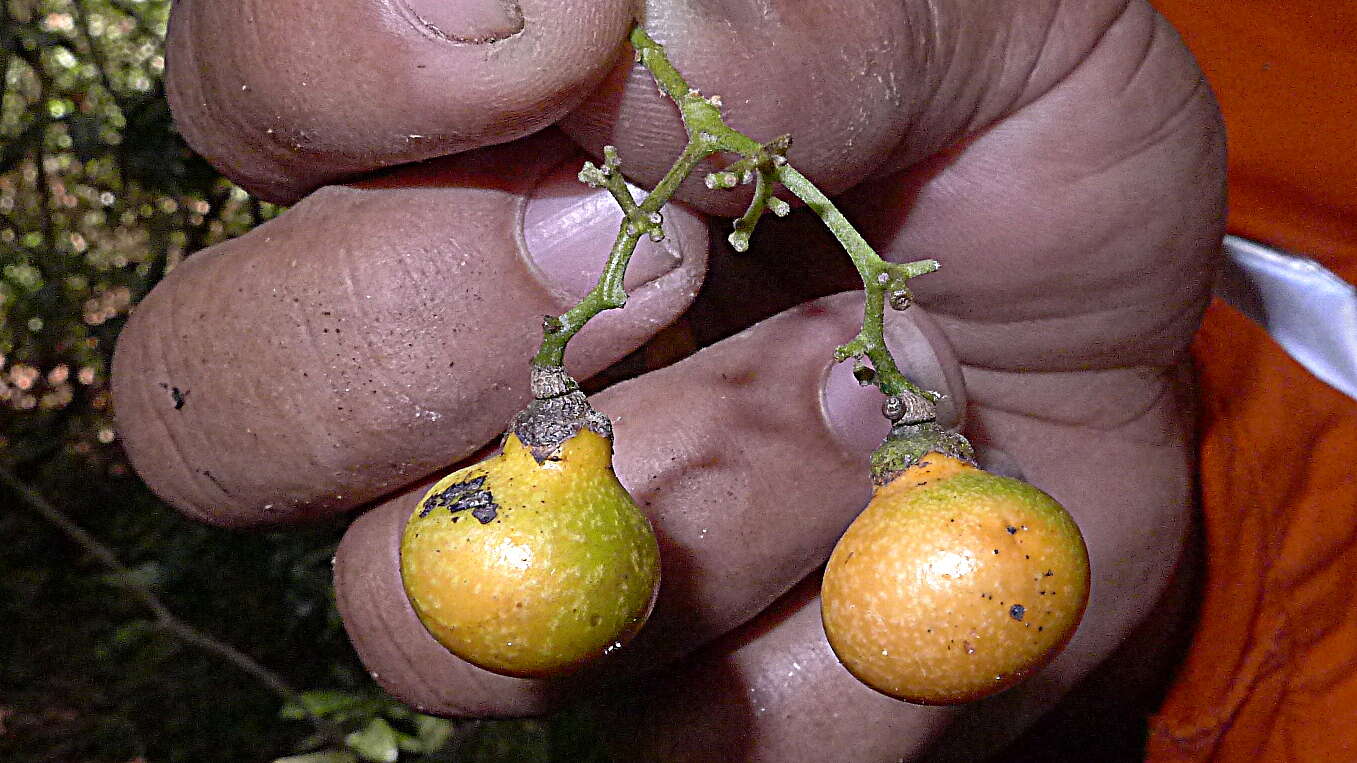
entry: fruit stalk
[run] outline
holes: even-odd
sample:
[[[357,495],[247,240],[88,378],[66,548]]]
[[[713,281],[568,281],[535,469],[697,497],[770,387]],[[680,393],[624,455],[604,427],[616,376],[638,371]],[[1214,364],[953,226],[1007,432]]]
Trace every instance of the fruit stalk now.
[[[775,184],[784,188],[814,211],[848,254],[862,279],[866,295],[862,328],[853,340],[835,349],[836,362],[857,358],[856,374],[863,384],[874,384],[887,396],[911,395],[932,402],[940,396],[911,383],[900,371],[884,340],[884,308],[905,309],[912,302],[907,280],[937,270],[937,260],[926,259],[908,263],[885,262],[823,192],[786,161],[790,136],[780,136],[763,144],[728,126],[721,113],[719,96],[706,97],[690,85],[667,58],[664,48],[637,25],[629,36],[638,62],[647,69],[661,90],[677,105],[688,139],[685,148],[655,188],[638,203],[622,178],[620,159],[614,146],[605,146],[602,165],[586,162],[579,176],[582,182],[608,190],[625,214],[598,283],[578,304],[559,316],[544,318],[542,343],[533,361],[533,369],[562,367],[566,345],[587,322],[604,310],[623,307],[627,297],[623,284],[626,267],[643,234],[658,242],[664,237],[660,210],[701,161],[716,153],[733,153],[741,157],[725,169],[705,177],[708,188],[727,188],[754,183],[754,195],[748,210],[736,222],[728,240],[737,251],[745,251],[757,222],[766,209],[781,217],[791,211],[787,203],[774,195]]]

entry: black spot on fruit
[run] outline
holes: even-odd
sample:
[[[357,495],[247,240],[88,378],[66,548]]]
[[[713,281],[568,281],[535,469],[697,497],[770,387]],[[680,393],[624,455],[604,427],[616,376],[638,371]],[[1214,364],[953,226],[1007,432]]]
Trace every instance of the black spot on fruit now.
[[[423,518],[436,509],[445,508],[450,512],[455,514],[462,511],[467,511],[482,524],[487,524],[497,517],[499,508],[489,490],[483,489],[486,477],[482,476],[456,483],[439,492],[427,497],[420,509],[419,516]]]
[[[1017,621],[1022,621],[1025,615],[1025,607],[1020,604],[1014,604],[1009,610],[1009,614],[1011,618]]]

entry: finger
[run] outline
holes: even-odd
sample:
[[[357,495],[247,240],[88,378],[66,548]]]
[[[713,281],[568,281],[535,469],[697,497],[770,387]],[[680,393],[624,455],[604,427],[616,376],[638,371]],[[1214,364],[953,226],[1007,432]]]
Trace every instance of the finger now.
[[[249,9],[210,0],[186,0],[174,4],[167,41],[167,90],[177,125],[190,144],[232,179],[267,200],[289,204],[320,185],[372,169],[459,152],[524,136],[550,125],[596,86],[618,55],[632,17],[632,3],[623,0],[341,0],[323,5],[287,0]]]
[[[835,4],[831,19],[820,5],[789,2],[654,0],[645,4],[644,26],[667,50],[692,87],[721,98],[730,124],[760,141],[791,134],[790,162],[830,194],[841,192],[872,174],[915,164],[966,135],[1027,104],[1075,66],[1081,53],[1097,41],[1100,18],[1114,18],[1123,2],[1082,3],[1075,12],[1054,1],[1009,0],[988,3],[873,0]],[[607,144],[618,145],[628,175],[653,185],[684,145],[677,109],[658,94],[648,75],[625,58],[599,89],[560,123],[565,130],[592,152]],[[733,218],[743,210],[749,194],[705,189],[700,172],[684,186],[680,197],[706,211]],[[1059,45],[1044,45],[1052,28],[1059,28]]]
[[[1183,551],[1188,522],[1183,508],[1191,502],[1190,422],[1181,403],[1182,378],[1163,377],[1153,381],[1123,377],[1090,379],[1089,384],[1144,400],[1144,386],[1159,388],[1152,404],[1118,423],[1097,429],[973,405],[975,439],[1012,455],[1028,478],[1060,500],[1076,517],[1088,543],[1093,574],[1092,598],[1075,638],[1054,662],[1019,686],[992,699],[957,711],[919,707],[884,697],[855,680],[837,661],[823,634],[815,579],[743,629],[738,637],[715,645],[662,678],[648,678],[635,691],[617,695],[600,727],[614,735],[613,744],[635,760],[823,760],[888,761],[913,759],[934,744],[947,747],[945,759],[982,760],[1052,705],[1096,665],[1121,646],[1126,635],[1153,612],[1152,630],[1166,631],[1185,616],[1182,600],[1156,610]],[[1078,375],[1057,375],[1019,382],[1051,398],[1069,393]],[[975,378],[979,395],[995,386],[1012,387],[1014,379]],[[1123,681],[1118,687],[1128,694],[1139,689]]]
[[[849,293],[821,300],[781,314],[677,364],[609,389],[594,397],[594,404],[613,419],[616,435],[615,471],[654,524],[661,547],[662,579],[659,597],[649,622],[633,643],[609,656],[596,675],[582,678],[585,684],[656,667],[751,618],[826,558],[831,545],[867,497],[866,455],[887,431],[879,393],[858,387],[847,366],[831,366],[832,347],[855,336],[862,309],[861,294]],[[355,649],[390,693],[416,706],[444,715],[539,713],[561,690],[580,690],[580,685],[518,681],[491,676],[443,651],[421,627],[401,589],[398,553],[400,532],[420,495],[412,491],[369,512],[351,527],[336,556],[335,579],[338,605]],[[912,310],[891,315],[889,343],[898,357],[907,358],[922,384],[947,391],[956,411],[965,407],[964,392],[944,339],[935,333],[921,312]]]
[[[864,686],[837,662],[821,627],[817,574],[738,632],[694,656],[675,672],[644,679],[646,687],[622,694],[624,701],[607,701],[598,706],[598,727],[617,756],[634,761],[770,761],[815,760],[892,761],[913,759],[941,735],[958,712],[954,709],[907,705]]]
[[[1163,368],[1180,360],[1205,308],[1218,264],[1224,216],[1224,140],[1216,106],[1202,76],[1174,31],[1146,3],[1130,3],[1085,52],[1084,63],[1027,106],[933,160],[893,177],[867,182],[841,200],[847,214],[864,223],[864,233],[892,260],[935,257],[944,265],[938,273],[914,281],[916,298],[939,316],[965,363],[1009,370],[1064,370],[1142,365]],[[1052,30],[1051,47],[1064,47],[1063,30]]]
[[[579,160],[566,139],[549,134],[521,143],[402,170],[360,186],[324,188],[268,224],[191,258],[173,270],[141,304],[121,334],[114,360],[113,387],[122,442],[139,474],[166,500],[197,519],[223,525],[289,521],[328,514],[372,500],[476,450],[500,432],[512,414],[528,400],[527,363],[540,339],[542,317],[564,311],[589,288],[584,273],[598,273],[620,225],[621,212],[605,191],[592,190],[575,181]],[[627,310],[605,313],[572,342],[567,360],[577,375],[589,376],[639,345],[687,308],[703,276],[707,243],[704,223],[688,211],[666,209],[667,239],[638,249]]]

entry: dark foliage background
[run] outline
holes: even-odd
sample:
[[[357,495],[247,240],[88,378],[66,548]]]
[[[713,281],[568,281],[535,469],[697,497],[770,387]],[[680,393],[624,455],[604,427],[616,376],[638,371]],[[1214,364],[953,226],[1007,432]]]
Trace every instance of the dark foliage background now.
[[[0,761],[131,761],[288,760],[315,763],[367,760],[591,760],[600,756],[581,718],[568,715],[540,722],[459,723],[419,716],[383,695],[356,661],[333,607],[329,563],[344,523],[282,533],[238,533],[195,525],[162,504],[132,474],[118,446],[108,391],[109,360],[119,329],[142,296],[185,256],[259,224],[281,211],[250,198],[188,149],[173,130],[161,83],[168,0],[0,0],[0,430]]]

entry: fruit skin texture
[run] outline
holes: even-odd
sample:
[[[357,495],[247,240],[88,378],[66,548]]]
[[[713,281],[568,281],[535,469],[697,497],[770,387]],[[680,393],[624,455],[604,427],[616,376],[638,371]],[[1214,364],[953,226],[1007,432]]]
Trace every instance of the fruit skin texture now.
[[[565,441],[551,457],[539,463],[514,434],[506,435],[503,453],[447,476],[430,489],[406,525],[400,548],[403,585],[417,615],[434,638],[456,655],[484,669],[509,676],[545,677],[565,674],[625,643],[640,629],[655,602],[660,574],[658,543],[649,522],[614,475],[610,440],[586,428]]]
[[[918,704],[951,705],[980,699],[1012,686],[1049,661],[1072,637],[1087,603],[1090,577],[1086,547],[1077,525],[1058,502],[1026,482],[990,474],[955,458],[931,453],[880,488],[839,541],[828,562],[822,586],[822,618],[829,643],[844,666],[861,681],[883,693]]]

